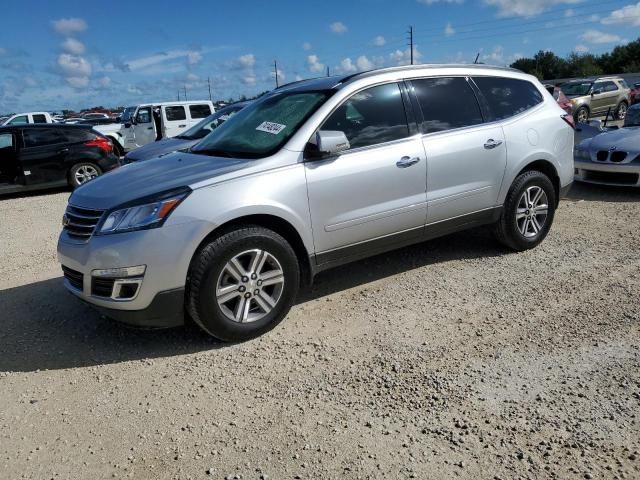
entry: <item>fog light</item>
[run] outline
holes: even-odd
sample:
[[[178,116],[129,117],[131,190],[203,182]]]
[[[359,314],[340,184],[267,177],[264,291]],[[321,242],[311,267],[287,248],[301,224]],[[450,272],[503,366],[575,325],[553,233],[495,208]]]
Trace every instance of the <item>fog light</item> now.
[[[137,296],[138,292],[142,279],[135,279],[131,280],[117,280],[114,282],[112,294],[111,298],[115,300],[132,300]]]
[[[107,269],[98,269],[92,271],[92,276],[96,277],[109,278],[119,278],[136,277],[140,277],[144,275],[146,270],[146,265],[139,265],[141,266],[126,267]]]

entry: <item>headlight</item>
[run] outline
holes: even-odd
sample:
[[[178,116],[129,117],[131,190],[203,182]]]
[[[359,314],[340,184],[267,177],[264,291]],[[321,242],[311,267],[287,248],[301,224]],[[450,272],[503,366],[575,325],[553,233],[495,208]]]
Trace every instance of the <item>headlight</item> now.
[[[589,161],[591,160],[591,156],[589,150],[577,149],[576,147],[575,151],[575,155],[574,155],[576,159]]]
[[[134,204],[125,208],[121,208],[110,212],[99,228],[98,234],[107,234],[154,228],[161,226],[171,213],[177,206],[190,192],[190,190],[172,194],[164,195],[159,199],[148,203]]]

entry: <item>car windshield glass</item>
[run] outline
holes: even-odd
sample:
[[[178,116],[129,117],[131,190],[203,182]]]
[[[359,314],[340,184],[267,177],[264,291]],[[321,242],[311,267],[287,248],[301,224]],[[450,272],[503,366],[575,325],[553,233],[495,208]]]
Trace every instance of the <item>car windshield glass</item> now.
[[[239,111],[243,107],[230,107],[222,109],[207,117],[182,133],[177,138],[192,140],[204,138],[207,135],[220,126]]]
[[[125,108],[121,116],[121,123],[126,123],[131,122],[134,112],[135,114],[136,107],[128,107],[126,108]]]
[[[287,92],[277,92],[267,95],[241,110],[190,150],[195,153],[244,158],[259,158],[271,155],[281,148],[286,142],[310,116],[326,101],[333,92],[328,90],[325,91]]]
[[[562,85],[561,89],[566,96],[580,96],[588,94],[594,82],[570,82]]]
[[[633,108],[628,110],[626,114],[624,123],[624,127],[636,127],[640,126],[640,109],[636,108]]]

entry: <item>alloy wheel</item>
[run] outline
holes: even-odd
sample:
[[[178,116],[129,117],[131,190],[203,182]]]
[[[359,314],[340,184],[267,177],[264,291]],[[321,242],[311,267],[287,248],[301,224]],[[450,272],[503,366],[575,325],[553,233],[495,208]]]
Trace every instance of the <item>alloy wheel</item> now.
[[[216,300],[221,311],[230,320],[240,323],[245,323],[258,321],[270,313],[276,306],[282,295],[284,284],[284,272],[278,260],[267,251],[259,249],[252,249],[241,253],[235,256],[226,263],[219,276],[216,286]]]
[[[90,165],[82,165],[75,173],[75,178],[78,185],[80,185],[90,180],[99,176],[99,174],[96,168]]]
[[[546,194],[542,188],[538,186],[530,186],[524,191],[519,200],[515,216],[518,229],[521,234],[526,238],[530,238],[534,237],[540,233],[546,224],[548,213],[548,199]]]
[[[624,119],[626,115],[627,108],[625,104],[624,103],[620,105],[618,109],[617,116],[619,120],[624,120]]]

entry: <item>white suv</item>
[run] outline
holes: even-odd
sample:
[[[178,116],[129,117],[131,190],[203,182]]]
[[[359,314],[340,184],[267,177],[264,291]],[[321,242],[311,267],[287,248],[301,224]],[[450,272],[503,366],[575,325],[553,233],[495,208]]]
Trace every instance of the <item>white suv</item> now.
[[[573,132],[571,119],[534,77],[510,69],[461,65],[390,68],[347,76],[312,79],[276,89],[243,109],[194,147],[137,164],[128,165],[79,187],[70,198],[57,248],[68,290],[113,318],[141,326],[171,326],[183,323],[185,312],[211,335],[226,341],[244,340],[268,331],[285,317],[302,283],[307,285],[318,271],[406,245],[479,225],[491,225],[500,241],[514,251],[536,247],[549,232],[560,197],[573,180]]]

